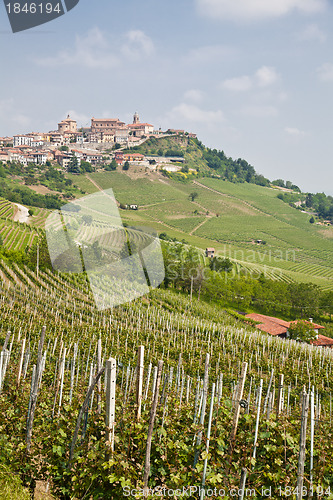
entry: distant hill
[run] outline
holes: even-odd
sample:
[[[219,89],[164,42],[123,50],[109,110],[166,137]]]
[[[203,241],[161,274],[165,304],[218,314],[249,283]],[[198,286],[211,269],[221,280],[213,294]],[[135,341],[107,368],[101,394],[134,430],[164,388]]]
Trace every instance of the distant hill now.
[[[146,155],[171,156],[183,156],[185,159],[185,169],[194,169],[205,174],[215,175],[225,180],[232,182],[246,182],[266,186],[270,186],[270,181],[256,172],[254,167],[245,160],[240,158],[236,160],[226,156],[224,152],[214,149],[207,148],[197,139],[185,136],[171,136],[159,138],[152,137],[142,144],[131,149]]]

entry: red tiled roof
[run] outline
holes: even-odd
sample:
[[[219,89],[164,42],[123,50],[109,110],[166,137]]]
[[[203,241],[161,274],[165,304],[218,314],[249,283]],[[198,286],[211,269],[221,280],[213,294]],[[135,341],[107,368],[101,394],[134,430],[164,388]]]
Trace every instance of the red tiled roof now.
[[[258,322],[256,326],[260,330],[275,336],[278,335],[285,334],[292,323],[297,323],[297,321],[289,322],[285,321],[281,319],[260,314],[254,313],[246,314],[246,318],[248,318]],[[319,334],[317,339],[313,341],[313,345],[319,345],[321,346],[328,345],[333,347],[333,339],[330,339]],[[308,324],[314,329],[324,329],[324,327],[320,325],[307,321]]]
[[[139,123],[137,124],[129,124],[128,127],[133,128],[138,128],[147,126],[152,127],[154,126],[152,124],[144,123]]]
[[[284,334],[286,333],[290,323],[285,321],[278,318],[268,316],[254,313],[246,315],[246,317],[260,323],[255,326],[260,330],[275,336],[278,335]]]
[[[311,344],[324,347],[325,346],[333,348],[333,339],[319,334],[317,339],[312,341],[311,340]],[[322,326],[321,328],[323,328]]]

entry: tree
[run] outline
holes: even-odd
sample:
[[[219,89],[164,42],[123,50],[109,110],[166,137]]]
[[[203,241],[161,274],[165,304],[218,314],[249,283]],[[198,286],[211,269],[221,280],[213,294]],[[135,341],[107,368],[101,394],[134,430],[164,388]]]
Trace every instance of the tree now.
[[[126,171],[129,170],[130,165],[128,161],[126,161],[123,166],[122,169]]]
[[[312,216],[309,220],[309,221],[312,225],[315,221],[314,217]]]
[[[307,317],[315,315],[319,304],[319,300],[320,290],[318,286],[313,284],[305,283],[289,283],[288,288],[290,295],[291,304],[296,315],[301,315],[301,318],[306,313]]]
[[[291,339],[301,342],[311,343],[312,340],[316,339],[317,334],[314,329],[309,322],[302,320],[296,321],[291,323],[288,330],[290,335]]]
[[[191,193],[190,193],[189,197],[192,202],[198,197],[198,193],[197,192],[193,192]]]
[[[68,172],[73,173],[80,174],[81,172],[81,171],[78,160],[78,159],[73,152],[68,168]]]
[[[90,162],[85,161],[81,161],[81,165],[80,166],[82,171],[85,172],[90,173],[94,171],[94,169],[91,164]]]
[[[333,291],[331,290],[322,293],[320,300],[320,303],[321,307],[325,313],[330,315],[330,319],[332,320],[333,308]]]
[[[273,181],[272,180],[272,185],[278,186],[279,187],[283,187],[283,188],[285,187],[285,183],[283,179],[277,179]]]
[[[231,272],[233,268],[233,264],[231,260],[228,258],[222,258],[215,256],[210,260],[209,265],[210,269],[217,272],[223,271],[227,273]]]
[[[105,170],[108,171],[115,171],[117,167],[117,163],[114,158],[110,164],[105,166]]]

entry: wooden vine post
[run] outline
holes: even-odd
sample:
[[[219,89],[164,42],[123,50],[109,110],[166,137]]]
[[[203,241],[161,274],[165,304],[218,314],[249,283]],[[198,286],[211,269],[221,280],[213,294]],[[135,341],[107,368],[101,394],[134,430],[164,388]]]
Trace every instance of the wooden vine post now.
[[[136,399],[136,417],[137,421],[140,421],[141,415],[142,396],[143,388],[144,363],[144,346],[142,345],[138,347],[138,353],[137,376]]]
[[[230,454],[230,460],[231,456],[237,431],[238,424],[240,413],[240,407],[241,409],[240,403],[242,399],[247,370],[248,365],[247,362],[243,362],[242,367],[240,378],[238,385],[235,402],[235,408],[230,439],[229,449],[228,453]]]
[[[276,415],[278,419],[282,409],[282,396],[283,390],[284,376],[285,375],[281,374],[279,376],[278,396],[277,406],[276,411]]]
[[[90,386],[87,392],[85,400],[80,410],[77,421],[76,426],[73,437],[70,450],[70,454],[68,468],[71,469],[72,462],[74,454],[75,447],[81,423],[82,418],[85,412],[87,411],[92,394],[96,385],[106,369],[103,366],[96,376],[92,381]]]
[[[101,360],[102,356],[102,343],[101,338],[98,339],[97,352],[97,373],[100,371],[102,362]],[[100,378],[97,384],[97,413],[101,415],[101,380]]]
[[[148,482],[150,470],[150,458],[151,448],[152,436],[156,414],[157,407],[159,396],[159,390],[160,384],[163,365],[163,361],[161,359],[158,364],[156,383],[153,404],[151,410],[148,431],[146,448],[145,461],[144,474],[143,478],[144,484],[144,491],[146,495],[148,488]]]
[[[207,470],[208,459],[207,456],[208,456],[210,440],[211,430],[212,419],[214,406],[215,388],[215,383],[213,383],[212,386],[212,390],[210,408],[209,416],[207,433],[206,446],[206,456],[204,462],[204,466],[202,482],[202,487],[200,493],[200,500],[204,500],[205,490],[205,486]]]
[[[17,386],[19,386],[22,373],[22,370],[24,358],[26,341],[26,338],[24,338],[22,342],[21,356],[20,359],[18,372],[17,379]]]
[[[209,374],[210,356],[207,352],[205,363],[205,369],[203,385],[202,394],[202,404],[200,418],[200,426],[203,427],[204,423],[208,390]],[[198,463],[200,452],[200,447],[202,439],[202,429],[198,433],[196,444],[196,450],[194,458],[194,462],[193,466],[195,467]]]
[[[31,446],[32,432],[34,416],[36,408],[37,400],[38,388],[38,384],[40,379],[42,368],[43,347],[45,338],[46,327],[44,325],[42,328],[38,349],[38,353],[36,371],[31,393],[31,402],[28,420],[27,423],[27,431],[26,435],[27,451],[29,454]]]
[[[116,386],[116,361],[114,358],[110,358],[110,359],[106,361],[106,428],[107,446],[112,454],[114,450],[114,436],[115,414],[115,408]]]
[[[300,435],[299,448],[300,446],[298,463],[297,480],[297,500],[302,500],[303,496],[304,469],[305,458],[306,448],[306,434],[307,424],[309,405],[309,396],[304,390],[302,394],[302,405],[301,424]]]

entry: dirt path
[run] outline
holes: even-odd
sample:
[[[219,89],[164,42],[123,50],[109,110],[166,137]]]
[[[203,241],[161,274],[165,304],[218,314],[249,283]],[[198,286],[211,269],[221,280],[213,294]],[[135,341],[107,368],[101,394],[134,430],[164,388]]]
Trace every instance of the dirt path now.
[[[17,210],[15,211],[14,218],[13,220],[17,222],[24,223],[28,223],[29,219],[29,210],[28,208],[23,206],[24,205],[17,204],[15,203]]]
[[[209,220],[212,218],[210,216],[208,217],[192,230],[189,234],[189,235],[193,235],[194,231],[195,232]]]
[[[111,197],[107,194],[106,194],[104,189],[100,186],[87,174],[85,174],[85,176],[99,191],[104,193],[104,195],[110,198]],[[120,204],[116,199],[116,203],[119,208]]]

